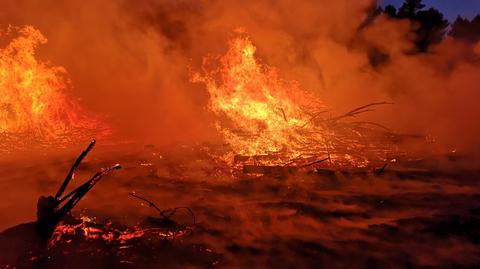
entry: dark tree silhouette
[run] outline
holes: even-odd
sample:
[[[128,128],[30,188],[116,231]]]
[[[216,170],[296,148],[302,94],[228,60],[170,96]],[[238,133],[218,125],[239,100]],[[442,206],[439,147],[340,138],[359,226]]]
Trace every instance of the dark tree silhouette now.
[[[398,9],[392,5],[386,5],[383,9],[376,6],[370,9],[367,17],[362,23],[359,28],[360,31],[367,27],[381,14],[396,20],[409,20],[413,22],[411,31],[415,34],[414,42],[415,46],[412,50],[405,53],[423,53],[428,51],[431,46],[440,43],[447,34],[454,38],[463,40],[473,43],[480,41],[480,14],[470,21],[459,16],[451,26],[451,30],[448,33],[449,23],[441,12],[434,8],[428,8],[428,10],[421,0],[405,0],[403,4]],[[380,68],[390,62],[390,56],[385,51],[378,47],[372,46],[367,53],[370,65],[376,69]]]
[[[415,19],[418,12],[424,8],[425,6],[426,5],[422,4],[422,0],[406,0],[400,8],[397,15],[400,19],[401,18]]]
[[[384,10],[384,13],[389,16],[392,17],[397,17],[397,8],[396,10],[395,6],[391,5],[387,5]]]
[[[425,6],[422,2],[422,0],[406,0],[398,10],[394,6],[390,5],[384,9],[384,14],[395,19],[408,19],[414,22],[414,28],[412,29],[416,35],[415,42],[416,48],[418,52],[426,52],[430,46],[440,42],[446,34],[449,23],[441,12],[436,9],[432,8],[424,10]]]
[[[451,30],[449,34],[451,37],[473,43],[480,41],[480,15],[478,15],[471,20],[466,19],[459,16],[452,25]]]
[[[429,46],[432,44],[440,43],[446,35],[449,24],[448,20],[445,19],[443,14],[433,8],[424,11],[422,10],[416,13],[418,23],[420,21],[420,28],[416,31],[417,35],[416,46],[422,51],[427,51]]]

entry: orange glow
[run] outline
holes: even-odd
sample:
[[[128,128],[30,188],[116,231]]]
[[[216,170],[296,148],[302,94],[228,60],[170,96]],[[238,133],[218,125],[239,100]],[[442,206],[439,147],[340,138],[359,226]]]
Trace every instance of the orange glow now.
[[[65,69],[45,62],[39,61],[35,58],[35,51],[39,45],[47,44],[47,38],[43,36],[41,32],[30,26],[19,28],[10,27],[5,33],[0,33],[2,37],[18,34],[6,46],[0,49],[0,133],[12,133],[29,132],[41,137],[54,138],[77,129],[95,129],[98,123],[94,120],[86,118],[80,108],[67,96],[66,91],[70,86]]]
[[[259,62],[255,57],[256,48],[248,37],[240,36],[233,39],[229,44],[229,51],[219,59],[220,68],[212,71],[204,67],[204,74],[194,74],[193,81],[205,83],[210,96],[209,107],[218,117],[216,128],[223,136],[227,144],[231,147],[233,155],[224,156],[223,160],[232,161],[231,156],[238,155],[257,158],[253,161],[257,164],[263,163],[270,165],[286,164],[299,161],[304,164],[312,160],[328,158],[330,164],[362,166],[366,166],[373,153],[383,160],[389,149],[378,143],[373,146],[365,130],[341,121],[342,117],[332,118],[326,107],[318,97],[300,88],[297,82],[284,80],[279,77],[276,70]],[[259,156],[267,156],[266,160],[257,160]],[[207,58],[205,65],[209,62]]]
[[[230,42],[230,48],[226,55],[220,59],[221,68],[218,73],[208,73],[203,77],[197,75],[193,80],[205,82],[210,96],[209,108],[218,115],[230,121],[230,126],[218,123],[217,128],[222,134],[235,153],[242,155],[263,155],[282,151],[289,155],[294,155],[304,151],[308,143],[312,139],[325,142],[325,138],[329,135],[328,131],[317,126],[314,133],[310,133],[307,138],[305,132],[311,131],[310,118],[304,111],[317,111],[326,108],[317,98],[300,89],[296,82],[285,81],[279,78],[275,70],[258,62],[255,58],[256,48],[248,38],[238,37]]]

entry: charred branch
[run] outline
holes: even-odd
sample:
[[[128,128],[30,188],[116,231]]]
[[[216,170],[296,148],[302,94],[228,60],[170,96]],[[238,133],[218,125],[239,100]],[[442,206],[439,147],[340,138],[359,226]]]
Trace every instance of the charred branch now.
[[[387,102],[374,102],[376,103],[371,103],[354,109],[344,114],[330,119],[330,121],[337,121],[345,118],[354,117],[359,114],[362,114],[367,112],[374,111],[374,109],[370,109],[373,107],[383,105],[393,105],[393,103]]]
[[[94,146],[96,142],[94,139],[93,139],[88,146],[78,157],[72,166],[63,183],[59,189],[55,196],[55,199],[59,199],[72,179],[73,179],[75,171],[86,156],[91,150]]]
[[[192,218],[192,223],[191,227],[196,225],[196,219],[195,215],[192,210],[188,207],[182,206],[169,209],[162,210],[158,207],[151,201],[145,198],[138,195],[134,192],[131,193],[129,193],[130,196],[148,203],[149,207],[151,207],[155,209],[159,214],[159,218],[152,218],[153,221],[160,224],[161,223],[171,223],[171,217],[175,215],[177,211],[182,209],[188,211]]]
[[[330,160],[330,157],[329,157],[319,160],[303,165],[302,167],[306,167],[313,166],[313,165],[321,163],[325,161]]]
[[[73,178],[74,173],[77,168],[85,157],[91,150],[95,144],[95,140],[92,140],[88,146],[80,155],[76,160],[73,165],[55,196],[41,196],[38,201],[37,206],[37,230],[41,237],[45,239],[50,238],[54,231],[56,226],[66,217],[76,205],[102,178],[113,171],[121,168],[122,167],[118,164],[103,170],[97,173],[89,180],[66,195],[64,197],[60,198],[66,188]]]

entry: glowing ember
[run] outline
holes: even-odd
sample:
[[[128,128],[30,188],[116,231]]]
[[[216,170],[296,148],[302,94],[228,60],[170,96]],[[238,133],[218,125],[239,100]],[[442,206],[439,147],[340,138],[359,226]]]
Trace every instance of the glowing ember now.
[[[14,38],[4,48],[0,48],[0,133],[29,133],[43,137],[54,138],[76,129],[91,130],[98,128],[98,123],[94,120],[85,117],[83,111],[74,103],[70,101],[66,93],[69,83],[65,69],[35,59],[35,51],[39,45],[45,44],[47,40],[39,31],[30,26],[20,28],[10,27],[6,32],[2,33],[3,37],[17,34],[18,36]]]
[[[101,224],[95,223],[95,219],[86,216],[82,216],[79,223],[65,223],[57,226],[51,239],[48,246],[53,247],[65,243],[71,243],[72,239],[81,240],[100,240],[107,243],[117,243],[122,246],[132,240],[142,238],[146,236],[150,236],[159,240],[173,240],[187,235],[191,233],[193,227],[187,227],[175,230],[170,230],[162,228],[142,228],[137,226],[128,228],[126,227],[117,227],[112,222],[108,222]]]

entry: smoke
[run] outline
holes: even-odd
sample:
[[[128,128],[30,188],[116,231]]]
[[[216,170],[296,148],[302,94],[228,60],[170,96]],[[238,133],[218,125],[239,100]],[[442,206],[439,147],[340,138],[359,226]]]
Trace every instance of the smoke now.
[[[245,29],[258,48],[257,55],[261,61],[276,68],[284,79],[298,81],[301,87],[315,93],[332,108],[332,113],[341,113],[360,105],[378,101],[389,101],[396,104],[365,116],[367,120],[373,120],[383,124],[398,132],[427,135],[435,139],[440,148],[447,150],[468,150],[475,153],[478,148],[480,133],[474,118],[480,112],[476,102],[478,97],[480,44],[472,46],[448,38],[425,54],[408,54],[413,46],[412,25],[407,21],[393,21],[381,16],[369,21],[369,13],[376,5],[374,0],[353,1],[341,0],[316,1],[312,0],[302,1],[287,0],[277,1],[164,0],[64,1],[4,0],[0,5],[0,24],[33,25],[49,38],[49,43],[42,48],[39,56],[67,69],[74,85],[73,95],[79,98],[85,107],[107,118],[119,134],[141,140],[160,142],[214,140],[219,139],[212,125],[212,115],[205,109],[208,97],[204,86],[190,83],[190,70],[199,70],[205,55],[219,55],[226,51],[227,42],[239,27]]]

